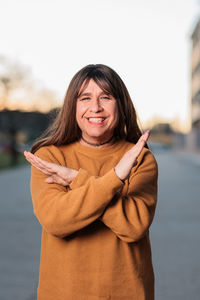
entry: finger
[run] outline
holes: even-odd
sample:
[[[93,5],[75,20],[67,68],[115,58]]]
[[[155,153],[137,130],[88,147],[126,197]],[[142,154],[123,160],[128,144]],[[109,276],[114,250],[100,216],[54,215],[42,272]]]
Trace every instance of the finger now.
[[[146,131],[145,131],[143,135],[140,138],[136,144],[132,149],[132,150],[134,153],[136,157],[137,158],[141,152],[145,145],[148,139],[150,134],[149,130],[148,130]]]
[[[49,177],[45,179],[45,182],[51,184],[49,183],[54,183],[54,181],[52,177]]]
[[[34,160],[30,157],[26,156],[26,159],[30,164],[35,166],[36,165],[38,164],[34,161],[36,160]]]
[[[53,175],[52,176],[52,177],[55,183],[66,186],[66,182],[59,176],[55,174]]]
[[[63,179],[56,175],[53,175],[45,179],[45,183],[46,182],[50,184],[56,183],[57,184],[65,186],[67,185],[66,181],[63,180]]]
[[[31,157],[25,156],[27,161],[33,166],[42,172],[47,175],[51,175],[52,173],[53,172],[49,172],[45,169],[40,167],[40,165],[38,165],[38,163],[33,159]]]
[[[36,168],[44,174],[48,176],[52,175],[48,172],[44,170],[37,166],[33,165],[32,166]]]
[[[44,168],[52,173],[56,173],[57,171],[56,164],[48,162],[42,159],[37,156],[34,157],[34,158],[40,166]]]
[[[149,130],[145,131],[139,139],[136,145],[139,144],[145,144],[146,143],[148,139],[150,134]]]
[[[145,144],[146,143],[142,140],[138,141],[138,142],[135,146],[133,150],[133,152],[136,158],[137,158],[143,149]]]
[[[146,143],[150,135],[150,130],[146,130],[142,135],[142,137],[145,141]]]
[[[26,152],[24,153],[26,157],[38,163],[38,165],[43,166],[44,168],[44,166],[46,167],[49,163],[43,160],[37,156],[29,152]]]
[[[146,143],[150,135],[150,131],[148,130],[146,130],[141,136],[139,140],[137,141],[142,141]]]
[[[27,152],[23,154],[25,155],[25,156],[28,161],[32,164],[38,168],[38,167],[42,169],[42,171],[47,172],[48,172],[49,175],[56,173],[55,172],[52,167],[48,167],[49,164],[52,164],[43,160],[37,156],[32,154],[33,153]]]
[[[26,160],[32,165],[39,168],[41,166],[34,160],[36,159],[31,158],[33,157],[27,156],[26,155]]]
[[[36,168],[40,171],[46,175],[50,176],[51,175],[53,174],[47,171],[43,168],[41,168],[41,167],[36,164],[38,163],[32,162],[31,161],[31,165]]]

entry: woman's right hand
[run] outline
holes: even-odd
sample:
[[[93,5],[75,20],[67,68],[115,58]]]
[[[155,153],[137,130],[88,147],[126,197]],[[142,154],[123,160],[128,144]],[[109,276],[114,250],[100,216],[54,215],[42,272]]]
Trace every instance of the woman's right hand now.
[[[129,175],[133,166],[135,166],[137,163],[137,159],[149,137],[150,133],[150,132],[148,129],[140,138],[136,144],[128,151],[127,151],[119,162],[114,169],[116,174],[122,181],[126,179]]]
[[[29,152],[25,151],[24,150],[24,154],[28,162],[33,166],[43,173],[48,176],[44,181],[50,184],[52,183],[56,183],[64,186],[68,186],[73,180],[76,176],[78,172],[76,170],[69,168],[53,163],[48,162]]]

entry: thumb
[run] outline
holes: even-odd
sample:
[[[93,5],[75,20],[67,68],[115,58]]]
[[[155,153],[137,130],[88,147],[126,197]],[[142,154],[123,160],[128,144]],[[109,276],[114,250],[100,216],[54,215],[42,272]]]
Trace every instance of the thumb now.
[[[45,182],[48,183],[53,183],[54,181],[52,177],[49,177],[45,179]]]

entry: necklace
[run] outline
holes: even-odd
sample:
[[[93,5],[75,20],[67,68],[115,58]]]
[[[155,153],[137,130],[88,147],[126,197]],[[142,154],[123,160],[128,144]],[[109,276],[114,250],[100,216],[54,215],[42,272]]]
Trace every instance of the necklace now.
[[[84,142],[92,146],[97,146],[95,147],[101,146],[110,142],[113,138],[113,136],[108,140],[102,143],[99,143],[97,144],[89,142],[82,137],[84,136],[81,137]]]

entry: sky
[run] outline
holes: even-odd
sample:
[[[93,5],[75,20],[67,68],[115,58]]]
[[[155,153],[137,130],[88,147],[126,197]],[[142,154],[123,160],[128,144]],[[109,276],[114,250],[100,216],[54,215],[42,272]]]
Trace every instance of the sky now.
[[[90,63],[100,63],[108,65],[116,71],[125,83],[130,93],[141,123],[147,123],[154,119],[160,119],[179,124],[183,130],[187,130],[189,122],[190,78],[191,33],[200,15],[200,1],[194,0],[83,0],[0,0],[0,55],[19,62],[30,69],[33,78],[41,85],[51,90],[56,94],[59,104],[62,104],[67,87],[74,74],[81,68]],[[26,99],[27,103],[20,104],[26,106],[31,99]],[[39,101],[38,106],[45,104]]]

